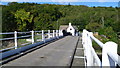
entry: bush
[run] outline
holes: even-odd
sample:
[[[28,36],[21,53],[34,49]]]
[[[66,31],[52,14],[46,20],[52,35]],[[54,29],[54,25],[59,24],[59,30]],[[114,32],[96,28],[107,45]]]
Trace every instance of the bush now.
[[[88,23],[90,24],[86,25],[86,29],[90,31],[94,32],[98,31],[101,27],[101,25],[97,23]]]
[[[104,27],[106,28],[102,28],[98,30],[99,34],[101,35],[105,35],[108,40],[109,38],[109,41],[112,41],[118,43],[117,33],[114,32],[112,27]]]

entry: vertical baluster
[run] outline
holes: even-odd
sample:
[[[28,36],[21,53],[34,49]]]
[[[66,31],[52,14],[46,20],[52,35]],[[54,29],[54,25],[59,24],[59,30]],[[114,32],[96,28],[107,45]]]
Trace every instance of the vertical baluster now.
[[[59,38],[58,35],[58,30],[56,30],[56,37]]]
[[[34,31],[32,29],[32,44],[34,44]]]
[[[55,31],[53,29],[53,37],[55,37]]]
[[[91,51],[92,47],[92,38],[91,40],[90,35],[92,35],[92,32],[88,32],[88,37],[87,38],[88,42],[87,40],[88,45],[87,43],[88,51],[88,55],[87,53],[88,57],[88,66],[94,66],[93,63],[94,65],[93,58],[92,49]]]
[[[15,48],[16,50],[18,46],[17,45],[17,31],[14,32],[14,38],[15,44]]]
[[[48,39],[50,39],[50,30],[48,30]]]
[[[44,31],[43,29],[42,31],[42,41],[44,41],[45,43]]]

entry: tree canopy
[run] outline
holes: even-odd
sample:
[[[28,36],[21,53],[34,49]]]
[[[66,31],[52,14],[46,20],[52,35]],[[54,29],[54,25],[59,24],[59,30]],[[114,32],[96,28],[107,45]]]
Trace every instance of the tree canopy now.
[[[40,30],[45,29],[43,30],[50,29],[59,29],[57,28],[61,25],[68,25],[69,21],[70,23],[71,21],[72,25],[76,25],[78,27],[79,31],[81,31],[86,28],[87,29],[89,29],[89,31],[93,31],[93,32],[97,31],[101,33],[99,34],[111,34],[112,36],[112,32],[115,32],[114,36],[115,38],[120,31],[120,23],[119,18],[120,20],[120,14],[118,13],[120,10],[120,8],[118,7],[90,7],[82,5],[69,5],[71,4],[66,5],[62,5],[46,4],[27,3],[22,3],[12,2],[7,5],[1,5],[2,7],[2,32],[9,32],[17,30],[18,31],[25,31],[36,30]],[[102,33],[100,32],[104,31],[107,33]]]

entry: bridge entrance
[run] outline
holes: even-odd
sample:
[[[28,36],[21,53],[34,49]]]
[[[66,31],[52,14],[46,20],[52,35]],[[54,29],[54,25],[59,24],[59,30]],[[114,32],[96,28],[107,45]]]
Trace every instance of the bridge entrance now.
[[[72,37],[72,34],[71,33],[66,31],[67,30],[63,30],[62,32],[64,37],[65,36],[71,35]]]

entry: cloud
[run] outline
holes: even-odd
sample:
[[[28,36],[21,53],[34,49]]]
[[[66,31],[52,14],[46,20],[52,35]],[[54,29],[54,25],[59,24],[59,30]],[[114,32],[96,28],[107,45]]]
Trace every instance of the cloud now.
[[[120,0],[0,0],[3,2],[118,2]]]

